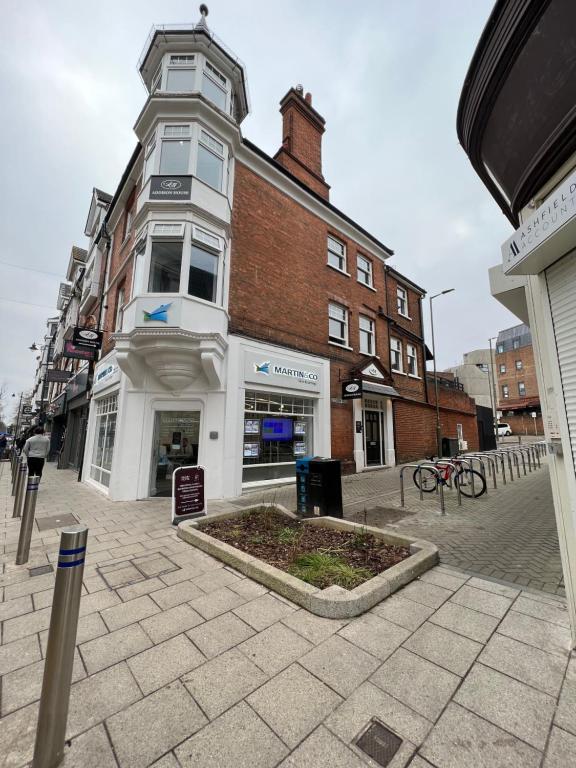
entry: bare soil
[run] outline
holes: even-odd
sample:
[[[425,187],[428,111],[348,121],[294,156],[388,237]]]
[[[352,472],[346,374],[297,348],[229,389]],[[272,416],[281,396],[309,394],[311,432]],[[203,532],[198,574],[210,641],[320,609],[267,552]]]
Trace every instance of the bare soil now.
[[[304,554],[321,552],[336,556],[353,568],[364,569],[370,574],[362,582],[380,573],[410,556],[409,548],[385,544],[366,532],[347,532],[311,525],[306,525],[301,521],[288,518],[274,510],[263,507],[238,517],[206,524],[200,528],[203,532],[287,572],[298,557]]]

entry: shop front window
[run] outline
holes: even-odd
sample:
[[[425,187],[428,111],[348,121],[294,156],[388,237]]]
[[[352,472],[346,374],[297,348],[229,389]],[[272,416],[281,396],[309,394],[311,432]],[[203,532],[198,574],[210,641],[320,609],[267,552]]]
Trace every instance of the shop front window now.
[[[192,466],[198,463],[200,417],[200,411],[156,411],[155,418],[153,444],[153,456],[150,479],[150,496],[172,496],[172,475],[175,469],[182,466]]]
[[[116,428],[116,423],[118,404],[118,396],[114,395],[96,402],[96,420],[95,439],[90,472],[90,477],[105,487],[109,487]]]
[[[295,477],[295,461],[300,457],[313,454],[313,425],[314,403],[313,399],[281,394],[247,391],[245,402],[243,450],[243,483],[248,483],[290,478]]]

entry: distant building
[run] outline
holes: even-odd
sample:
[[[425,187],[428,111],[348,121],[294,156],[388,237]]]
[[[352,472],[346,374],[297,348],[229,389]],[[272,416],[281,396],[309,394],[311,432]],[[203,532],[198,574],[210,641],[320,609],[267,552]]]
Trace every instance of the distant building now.
[[[483,406],[494,410],[494,405],[491,390],[490,349],[480,349],[464,353],[462,364],[446,369],[444,375],[451,373],[463,386],[464,391],[475,400],[477,405]],[[494,355],[491,361],[494,365]]]
[[[498,409],[501,415],[499,420],[509,424],[514,434],[543,434],[543,427],[530,328],[525,323],[500,331],[497,338],[495,360],[496,366],[498,401]]]

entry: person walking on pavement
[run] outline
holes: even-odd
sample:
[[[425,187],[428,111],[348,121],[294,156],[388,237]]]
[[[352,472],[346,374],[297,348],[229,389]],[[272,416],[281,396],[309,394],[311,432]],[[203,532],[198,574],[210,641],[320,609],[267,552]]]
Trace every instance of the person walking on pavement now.
[[[6,436],[3,434],[1,435],[0,436],[0,461],[2,461],[4,457],[4,453],[7,447],[7,440]]]
[[[50,448],[50,440],[44,433],[43,427],[37,427],[34,431],[34,435],[27,440],[22,451],[27,458],[28,469],[30,476],[35,475],[41,477],[44,464]]]

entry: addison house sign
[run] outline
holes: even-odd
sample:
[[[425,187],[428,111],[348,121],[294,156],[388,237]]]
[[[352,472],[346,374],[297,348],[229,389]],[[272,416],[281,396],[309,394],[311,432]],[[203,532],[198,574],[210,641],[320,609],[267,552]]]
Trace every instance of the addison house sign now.
[[[192,177],[188,175],[186,176],[151,176],[149,198],[152,200],[189,200],[191,196],[191,187]]]

